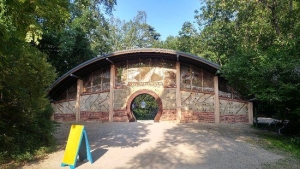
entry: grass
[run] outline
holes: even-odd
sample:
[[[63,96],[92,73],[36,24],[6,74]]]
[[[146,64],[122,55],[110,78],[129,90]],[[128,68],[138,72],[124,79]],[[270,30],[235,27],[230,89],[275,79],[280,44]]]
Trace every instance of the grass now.
[[[265,130],[264,131],[257,129],[257,132],[255,132],[255,136],[248,140],[246,141],[249,143],[254,144],[263,148],[276,154],[282,155],[284,157],[276,161],[263,164],[262,168],[265,169],[280,169],[284,168],[295,169],[293,168],[298,169],[300,168],[300,137],[292,137],[283,135],[273,132],[269,132]]]
[[[22,154],[16,155],[14,155],[9,163],[4,163],[8,161],[1,161],[0,164],[0,168],[3,169],[9,169],[18,168],[25,164],[26,163],[34,161],[37,161],[43,158],[48,155],[48,154],[53,152],[57,150],[57,148],[56,146],[52,146],[50,147],[42,147],[34,152],[35,153],[31,153],[27,152]]]
[[[298,137],[292,137],[279,134],[270,132],[262,132],[257,134],[261,138],[260,143],[262,143],[262,147],[263,146],[268,149],[280,150],[291,154],[297,158],[300,159],[300,138]]]
[[[275,133],[269,132],[263,132],[259,134],[258,135],[260,139],[260,146],[270,151],[272,151],[283,156],[285,158],[283,158],[271,163],[267,163],[262,166],[263,169],[280,169],[284,168],[293,169],[299,169],[300,167],[300,149],[299,142],[300,138],[286,136]]]

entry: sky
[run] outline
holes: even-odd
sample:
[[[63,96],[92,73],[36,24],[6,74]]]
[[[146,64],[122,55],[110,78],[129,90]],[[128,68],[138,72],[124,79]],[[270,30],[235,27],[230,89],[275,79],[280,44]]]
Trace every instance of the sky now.
[[[117,4],[114,9],[113,13],[114,17],[116,17],[122,20],[128,21],[132,19],[137,15],[137,11],[145,11],[147,15],[147,24],[148,24],[155,28],[156,31],[161,34],[160,40],[165,40],[168,35],[176,36],[181,29],[184,22],[189,21],[193,23],[195,21],[194,16],[194,11],[200,9],[200,0],[117,0]]]

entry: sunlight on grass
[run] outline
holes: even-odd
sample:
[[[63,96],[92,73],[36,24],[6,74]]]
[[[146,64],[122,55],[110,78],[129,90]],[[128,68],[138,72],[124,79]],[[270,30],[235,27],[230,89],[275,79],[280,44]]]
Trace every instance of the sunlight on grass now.
[[[297,158],[300,159],[300,146],[299,142],[300,138],[298,137],[291,137],[277,134],[271,133],[260,133],[258,134],[261,139],[260,143],[262,143],[262,146],[266,147],[267,149],[271,149],[282,150],[290,153]]]
[[[56,151],[57,149],[57,147],[55,146],[52,146],[48,147],[42,147],[34,152],[34,153],[27,152],[22,154],[14,155],[12,156],[11,162],[7,163],[6,162],[8,161],[4,160],[0,161],[0,168],[8,169],[21,167],[22,165],[23,164],[28,162],[33,161],[39,160],[43,158],[49,154]]]

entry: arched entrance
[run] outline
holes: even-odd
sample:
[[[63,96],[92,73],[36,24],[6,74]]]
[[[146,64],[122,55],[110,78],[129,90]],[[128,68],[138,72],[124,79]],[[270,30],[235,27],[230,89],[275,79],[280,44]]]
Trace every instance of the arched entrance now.
[[[154,120],[154,122],[159,122],[159,120],[162,114],[162,102],[159,96],[154,92],[150,90],[142,89],[144,90],[141,90],[137,91],[130,96],[126,104],[127,110],[127,115],[129,119],[130,122],[135,122],[137,119],[134,114],[135,114],[134,110],[133,109],[137,108],[138,111],[145,111],[140,113],[145,113],[147,112],[146,108],[149,111],[152,111],[150,109],[155,107],[156,109]],[[156,102],[156,106],[152,105],[152,107],[148,105],[149,107],[147,108],[147,101],[150,102]],[[148,114],[151,114],[151,112],[148,112]]]
[[[137,121],[138,120],[153,120],[155,117],[157,113],[158,109],[158,105],[154,97],[148,94],[140,94],[133,100],[131,106],[131,110]]]

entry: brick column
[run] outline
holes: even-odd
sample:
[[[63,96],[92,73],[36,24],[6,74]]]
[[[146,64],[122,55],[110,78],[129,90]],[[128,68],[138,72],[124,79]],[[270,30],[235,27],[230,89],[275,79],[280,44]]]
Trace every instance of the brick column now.
[[[215,118],[215,123],[218,123],[216,124],[220,123],[220,110],[219,99],[219,95],[218,80],[218,76],[215,76],[214,79],[214,91],[215,95],[214,100]]]
[[[114,113],[113,108],[114,104],[113,106],[114,98],[114,90],[115,74],[115,66],[116,65],[112,64],[110,70],[110,94],[108,102],[109,108],[109,122],[113,122],[113,117]]]
[[[252,102],[248,102],[248,114],[249,124],[253,124],[253,103]]]
[[[78,79],[77,82],[77,91],[76,95],[75,110],[76,122],[80,122],[80,104],[81,96],[83,89],[82,91],[83,87],[83,81],[80,79]]]
[[[180,85],[180,62],[176,62],[176,121],[179,123],[181,120],[181,100]]]

